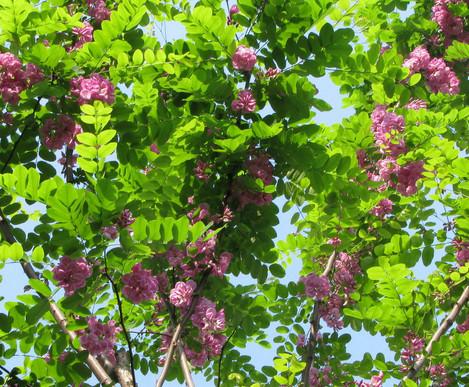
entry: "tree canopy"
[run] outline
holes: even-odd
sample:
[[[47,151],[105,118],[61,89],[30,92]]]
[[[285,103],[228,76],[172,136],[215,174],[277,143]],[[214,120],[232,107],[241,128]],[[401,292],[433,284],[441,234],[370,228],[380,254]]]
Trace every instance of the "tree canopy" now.
[[[469,0],[336,0],[240,0],[236,3],[219,0],[1,0],[0,11],[0,273],[11,263],[21,266],[28,281],[24,293],[5,303],[0,314],[0,382],[10,386],[137,385],[139,376],[153,373],[156,387],[171,379],[193,387],[193,374],[202,373],[207,385],[226,386],[426,386],[469,385],[469,283],[469,199],[468,126]],[[347,345],[351,339],[347,326],[359,335],[383,335],[394,358],[366,353],[361,361],[352,361]],[[242,351],[249,342],[276,350],[270,365],[256,368],[255,355]],[[316,79],[328,76],[344,96],[342,101],[325,101]],[[354,109],[352,115],[329,126],[320,122],[320,115],[341,105]],[[156,31],[164,25],[184,27],[186,37],[167,41]],[[278,241],[278,224],[288,216],[296,231]],[[285,271],[297,264],[300,275],[292,280]],[[11,369],[9,361],[23,354],[23,364]]]

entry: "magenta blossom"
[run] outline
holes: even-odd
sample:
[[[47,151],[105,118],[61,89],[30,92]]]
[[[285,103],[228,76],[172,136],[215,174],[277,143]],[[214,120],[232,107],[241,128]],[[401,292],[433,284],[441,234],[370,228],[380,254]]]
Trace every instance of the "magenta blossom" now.
[[[85,258],[72,259],[67,256],[63,256],[58,266],[54,267],[52,271],[54,280],[58,281],[60,287],[64,288],[66,296],[74,295],[75,291],[85,286],[87,278],[91,277],[92,271],[91,266],[87,262]]]
[[[405,107],[408,109],[415,110],[423,109],[427,109],[427,102],[423,100],[417,99],[411,99],[406,105]]]
[[[106,4],[104,0],[87,0],[88,8],[89,15],[95,19],[97,23],[101,23],[102,21],[110,19],[110,16],[111,12],[106,6]]]
[[[92,317],[88,318],[88,329],[80,337],[80,344],[94,356],[102,355],[106,355],[112,363],[115,363],[114,347],[116,340],[116,336],[122,329],[116,325],[115,321],[111,320],[104,324],[97,320],[93,315]]]
[[[245,45],[241,45],[237,47],[237,48],[232,58],[233,67],[237,70],[250,72],[256,64],[257,58],[254,49],[243,46]]]
[[[407,59],[404,61],[403,66],[409,68],[411,74],[418,72],[427,68],[429,63],[431,59],[430,55],[427,50],[424,46],[419,46],[412,51],[409,55]]]
[[[439,58],[433,58],[430,62],[426,70],[426,77],[428,85],[432,92],[436,93],[440,92],[446,94],[458,94],[460,90],[459,86],[460,82],[453,70],[449,67],[443,59]]]
[[[188,307],[191,302],[193,293],[196,288],[196,283],[191,280],[187,282],[182,282],[180,281],[176,283],[174,287],[170,292],[169,301],[175,306],[181,308]]]
[[[391,200],[387,199],[382,199],[370,212],[371,214],[380,218],[383,219],[385,215],[391,213],[392,211],[393,206],[393,202]]]
[[[224,310],[217,311],[215,304],[211,301],[204,297],[199,298],[195,307],[193,315],[191,316],[191,320],[194,326],[198,327],[203,333],[222,331],[225,327],[225,319]]]
[[[254,112],[256,108],[256,101],[251,90],[243,90],[238,93],[237,99],[233,100],[231,106],[234,111],[239,112],[243,114],[246,114]]]
[[[71,93],[77,97],[78,97],[78,103],[81,105],[89,103],[95,100],[99,100],[109,104],[114,103],[115,98],[113,85],[110,81],[98,74],[95,73],[86,78],[81,76],[71,79]]]
[[[72,30],[73,34],[77,35],[77,40],[72,48],[73,50],[81,48],[85,43],[90,42],[93,40],[93,29],[92,25],[85,21],[83,27],[74,27]]]
[[[328,278],[324,276],[318,276],[312,272],[308,276],[300,278],[300,282],[304,283],[305,289],[305,294],[310,297],[314,298],[316,300],[321,300],[329,296],[330,290],[330,284]]]
[[[39,130],[40,134],[41,134],[44,146],[51,150],[56,150],[60,149],[65,145],[69,148],[75,148],[75,143],[76,135],[82,132],[81,126],[75,123],[73,119],[67,115],[60,114],[54,118],[47,119]]]
[[[153,299],[158,288],[158,283],[157,278],[152,275],[151,270],[147,270],[143,269],[141,263],[137,263],[132,269],[132,272],[124,275],[121,280],[125,285],[122,290],[123,295],[129,299],[132,303],[136,304]]]

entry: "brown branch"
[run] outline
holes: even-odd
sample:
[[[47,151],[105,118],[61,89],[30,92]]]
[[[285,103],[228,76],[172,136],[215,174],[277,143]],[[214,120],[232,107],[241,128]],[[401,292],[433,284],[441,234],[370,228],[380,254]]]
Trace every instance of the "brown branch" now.
[[[183,329],[185,325],[188,321],[192,314],[199,296],[199,293],[205,285],[207,280],[210,273],[210,269],[204,272],[204,273],[191,301],[191,303],[188,309],[181,320],[177,325],[172,337],[167,353],[165,362],[160,376],[157,381],[155,385],[157,387],[162,387],[169,371],[170,366],[173,359],[174,353],[178,345],[179,340]],[[186,378],[186,384],[188,381]]]
[[[87,363],[92,372],[101,384],[108,385],[113,383],[110,377],[94,356],[89,354],[86,360]],[[49,300],[49,307],[51,314],[62,330],[73,341],[77,336],[74,331],[68,330],[67,325],[67,319],[63,313],[55,303]],[[9,243],[12,244],[16,242],[9,223],[0,209],[0,232],[5,240]],[[27,277],[31,279],[40,279],[30,263],[24,260],[20,260],[20,263]],[[84,351],[83,347],[79,346],[78,351]],[[40,298],[46,298],[40,294],[39,294]]]
[[[303,387],[308,385],[309,374],[311,366],[314,360],[314,351],[316,346],[317,340],[317,335],[319,331],[319,322],[320,318],[319,313],[319,301],[315,301],[314,307],[310,317],[310,327],[306,347],[305,353],[303,358],[306,362],[306,365],[302,375]],[[336,255],[335,250],[331,255],[328,260],[325,268],[321,276],[327,277],[332,270]]]
[[[436,342],[446,333],[453,323],[463,307],[469,299],[469,286],[467,286],[459,298],[456,302],[451,311],[443,321],[438,328],[430,340],[425,349],[425,352],[427,355],[422,354],[416,362],[414,366],[403,380],[404,381],[408,379],[414,379],[424,364],[427,356],[431,354],[433,345]]]

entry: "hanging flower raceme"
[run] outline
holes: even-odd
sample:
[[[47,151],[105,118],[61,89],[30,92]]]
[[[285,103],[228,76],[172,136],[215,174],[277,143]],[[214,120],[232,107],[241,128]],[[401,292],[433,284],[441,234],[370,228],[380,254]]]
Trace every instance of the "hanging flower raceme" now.
[[[270,161],[268,155],[264,153],[260,153],[251,157],[247,162],[246,160],[246,166],[249,174],[253,177],[261,179],[266,186],[272,184],[273,178],[273,166]]]
[[[451,379],[448,375],[445,366],[442,364],[434,364],[429,367],[428,372],[429,375],[432,381],[434,386],[443,387],[447,387],[451,385]]]
[[[408,109],[414,110],[427,109],[427,102],[423,100],[417,99],[412,99],[404,106]]]
[[[456,330],[460,333],[464,333],[469,330],[469,315],[468,315],[463,323],[457,325]]]
[[[430,62],[431,58],[430,54],[424,46],[418,46],[412,51],[402,65],[410,69],[410,74],[413,74],[422,70],[425,70]]]
[[[436,93],[440,92],[446,94],[458,94],[460,91],[460,82],[458,78],[454,72],[446,63],[442,58],[433,58],[428,65],[426,69],[426,76],[427,82],[429,87],[432,92]]]
[[[372,122],[372,130],[374,134],[376,144],[380,151],[383,153],[389,154],[395,157],[406,152],[406,147],[403,139],[399,137],[404,130],[404,117],[391,112],[387,112],[386,105],[378,105],[373,112],[371,116]]]
[[[215,304],[211,301],[204,297],[200,297],[197,301],[194,311],[191,317],[192,324],[200,329],[201,332],[205,333],[209,333],[218,332],[224,330],[225,326],[225,319],[224,310],[217,311]]]
[[[44,77],[42,72],[35,64],[27,64],[24,69],[20,60],[15,55],[8,53],[0,53],[0,94],[4,103],[17,104],[19,100],[19,94],[24,90],[36,83],[41,81]]]
[[[88,318],[88,327],[86,331],[81,333],[80,340],[81,345],[91,354],[95,356],[102,355],[106,355],[111,362],[115,364],[116,360],[114,350],[114,346],[116,342],[116,336],[122,329],[116,325],[115,321],[111,320],[104,324],[96,319],[97,318],[93,316]]]
[[[452,242],[456,249],[456,259],[458,263],[460,266],[464,266],[468,261],[469,263],[469,242],[463,242],[462,240],[458,239],[454,239],[453,242]]]
[[[142,268],[142,264],[138,263],[132,268],[132,272],[124,275],[121,279],[125,286],[122,289],[122,294],[129,299],[132,303],[136,304],[154,299],[156,293],[158,289],[158,279],[152,275],[151,270],[146,270]]]
[[[85,43],[90,42],[93,40],[93,29],[92,25],[85,21],[83,27],[74,27],[72,30],[73,34],[77,35],[77,39],[75,43],[72,48],[72,50],[75,50],[81,48]]]
[[[134,223],[136,219],[135,218],[132,213],[129,209],[124,209],[120,215],[116,222],[118,226],[122,228],[126,228]]]
[[[337,259],[334,262],[334,266],[335,270],[334,275],[334,282],[337,290],[342,290],[346,294],[351,294],[355,289],[355,285],[356,283],[354,277],[361,273],[361,269],[356,258],[347,254],[343,252],[340,252]]]
[[[197,160],[196,165],[193,171],[196,178],[205,182],[209,180],[210,177],[207,172],[210,169],[211,165],[201,160]]]
[[[80,105],[87,104],[95,100],[99,100],[108,104],[114,103],[115,98],[113,85],[110,81],[98,74],[93,74],[86,78],[82,76],[77,77],[72,79],[70,83],[71,85],[71,93],[78,98],[78,102]]]
[[[407,342],[406,347],[402,350],[401,354],[401,358],[402,364],[400,368],[401,372],[406,373],[410,371],[413,367],[419,356],[423,350],[425,345],[424,340],[415,335],[413,332],[408,332],[404,337],[405,341]]]
[[[233,100],[231,106],[234,111],[239,112],[243,114],[246,114],[254,112],[256,108],[256,101],[251,90],[243,90],[239,91],[237,99]]]
[[[74,148],[77,134],[82,133],[82,128],[68,115],[61,114],[54,118],[47,119],[39,130],[44,146],[51,150],[56,150],[60,149],[65,145],[69,148]]]
[[[379,374],[372,377],[369,383],[361,381],[359,382],[355,382],[355,385],[359,387],[382,387],[383,383],[384,374],[381,370],[379,373]]]
[[[329,296],[330,290],[330,284],[328,278],[324,276],[317,276],[314,272],[305,277],[301,277],[300,280],[304,285],[305,289],[305,295],[319,301]]]
[[[85,286],[87,278],[91,277],[92,271],[91,266],[87,262],[85,258],[72,259],[67,256],[63,256],[60,261],[59,265],[58,265],[52,269],[54,280],[58,281],[60,287],[64,288],[66,296],[74,295],[75,291]]]
[[[454,16],[451,12],[448,7],[448,3],[457,3],[460,1],[448,0],[435,0],[435,4],[432,8],[432,20],[437,23],[443,34],[449,37],[458,37],[464,33],[464,22],[462,18],[458,16]]]
[[[393,206],[393,202],[391,200],[387,199],[383,199],[369,212],[373,215],[379,218],[383,219],[385,215],[391,213],[392,211]]]
[[[421,178],[424,171],[424,161],[416,161],[407,164],[407,165],[400,167],[397,175],[398,181],[397,188],[398,192],[405,196],[409,196],[415,194],[417,191],[416,182]]]
[[[236,50],[232,57],[232,65],[236,70],[250,72],[256,64],[257,58],[254,49],[247,47],[243,45],[239,45]]]
[[[189,306],[192,300],[192,296],[195,289],[197,285],[194,281],[190,280],[191,281],[185,282],[180,281],[175,284],[174,288],[170,291],[169,300],[173,305],[179,308],[184,308]]]
[[[98,24],[105,20],[111,19],[110,18],[111,11],[106,7],[106,4],[104,0],[87,0],[88,8],[88,12],[91,17],[95,19]]]

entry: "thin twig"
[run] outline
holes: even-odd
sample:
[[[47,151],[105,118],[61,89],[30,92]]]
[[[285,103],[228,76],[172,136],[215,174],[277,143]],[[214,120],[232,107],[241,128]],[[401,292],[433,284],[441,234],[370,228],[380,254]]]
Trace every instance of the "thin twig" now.
[[[469,299],[469,286],[467,286],[459,298],[456,302],[451,311],[443,321],[438,328],[430,340],[425,349],[425,354],[427,355],[422,354],[416,362],[414,366],[404,378],[403,382],[408,379],[414,379],[424,364],[427,356],[432,354],[432,350],[433,344],[439,340],[448,330],[456,319],[462,308],[466,304]],[[400,385],[403,385],[402,381]]]
[[[73,341],[77,336],[75,332],[68,329],[67,326],[67,319],[63,313],[55,303],[49,300],[49,308],[52,315],[55,320],[64,333]],[[86,361],[92,372],[96,377],[100,383],[105,385],[114,383],[110,377],[95,357],[89,354]],[[0,208],[0,232],[5,240],[11,244],[15,243],[16,241],[13,235],[11,227],[8,221],[4,216],[4,215]],[[20,263],[26,275],[31,279],[35,279],[39,280],[39,277],[30,263],[24,260],[20,260]],[[80,346],[77,351],[84,351],[84,349]],[[40,293],[39,297],[44,298]]]
[[[221,367],[224,351],[226,347],[230,340],[238,329],[238,326],[236,326],[233,331],[229,336],[223,345],[221,350],[220,355],[218,362],[218,374],[217,387],[220,387],[221,385]]]
[[[319,302],[315,301],[314,307],[310,317],[310,326],[306,348],[303,358],[306,362],[306,365],[302,377],[303,382],[303,386],[307,386],[307,382],[311,366],[314,360],[314,351],[317,341],[317,336],[319,329]],[[325,268],[321,276],[327,277],[332,270],[336,255],[336,250],[331,255],[328,260]]]
[[[107,263],[106,254],[104,254],[104,265],[105,269],[104,273],[107,278],[111,284],[113,291],[115,295],[118,307],[120,323],[122,327],[124,335],[126,340],[129,353],[129,360],[133,386],[137,387],[136,381],[135,370],[133,358],[133,352],[132,348],[131,339],[125,325],[124,316],[122,308],[122,303],[120,298],[119,291],[116,284],[113,280],[108,271]]]

